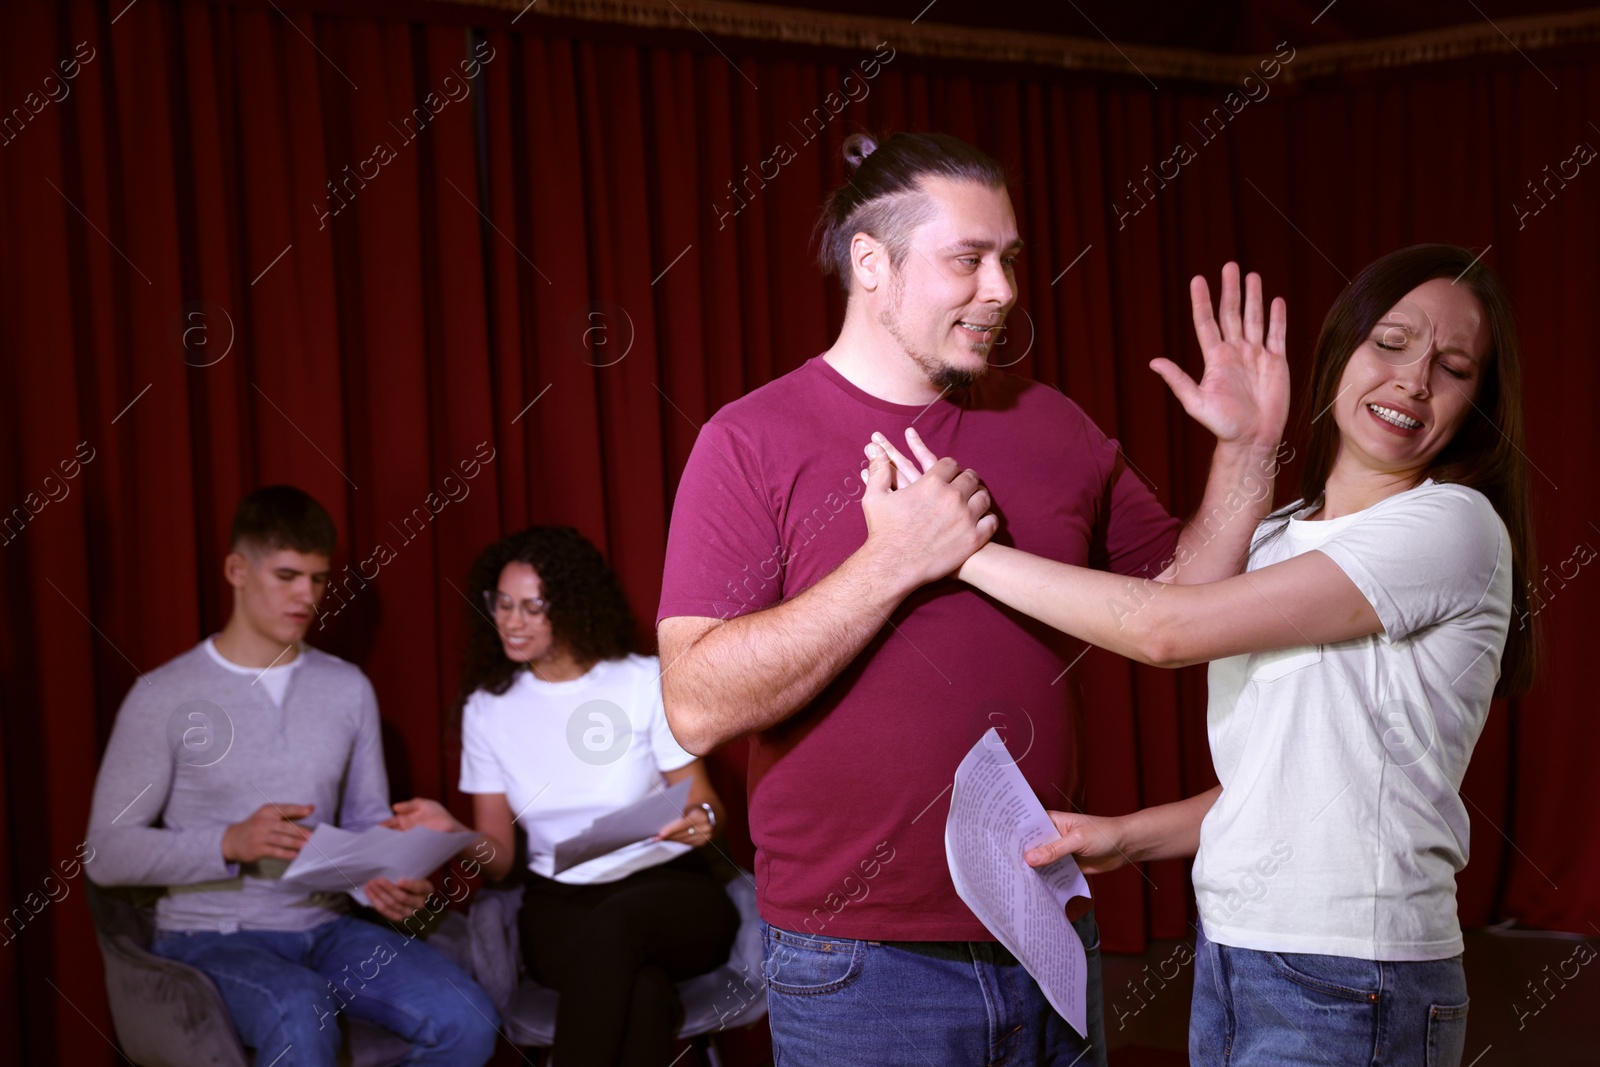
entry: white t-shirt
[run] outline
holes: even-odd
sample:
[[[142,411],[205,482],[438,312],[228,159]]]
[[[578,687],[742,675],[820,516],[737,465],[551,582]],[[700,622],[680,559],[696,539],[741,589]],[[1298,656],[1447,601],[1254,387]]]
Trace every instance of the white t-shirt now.
[[[1280,537],[1262,537],[1275,523],[1258,528],[1248,569],[1259,569],[1315,548],[1331,558],[1363,593],[1384,625],[1382,633],[1348,641],[1230,657],[1210,664],[1208,726],[1213,761],[1224,792],[1203,822],[1193,881],[1207,939],[1254,950],[1340,955],[1372,960],[1439,960],[1462,952],[1453,876],[1468,860],[1469,818],[1457,791],[1486,718],[1510,622],[1511,552],[1508,533],[1488,499],[1473,489],[1428,481],[1357,513],[1326,521],[1290,520]]]
[[[204,646],[208,654],[218,665],[237,674],[253,676],[253,682],[260,685],[275,705],[281,706],[291,677],[300,662],[298,651],[295,659],[286,663],[270,666],[264,669],[241,666],[223,656],[215,647],[214,636],[205,639]]]
[[[548,683],[523,670],[504,694],[496,696],[479,689],[464,704],[460,789],[466,793],[504,793],[513,814],[527,835],[530,871],[576,885],[610,882],[688,851],[690,846],[678,842],[642,843],[582,863],[553,876],[555,844],[587,829],[594,819],[642,799],[663,786],[662,772],[684,768],[696,758],[681,748],[670,731],[662,703],[658,658],[634,655],[601,662],[579,679]],[[662,826],[677,817],[663,803]]]

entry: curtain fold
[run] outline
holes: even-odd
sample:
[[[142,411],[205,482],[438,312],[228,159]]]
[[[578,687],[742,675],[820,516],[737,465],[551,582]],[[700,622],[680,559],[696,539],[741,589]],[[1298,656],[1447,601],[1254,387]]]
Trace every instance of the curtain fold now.
[[[82,840],[96,766],[122,695],[149,670],[223,625],[232,601],[219,571],[233,505],[252,486],[289,480],[327,504],[342,535],[326,612],[309,640],[362,666],[378,689],[394,793],[442,796],[462,814],[454,715],[469,562],[499,533],[533,523],[569,523],[600,544],[620,573],[648,649],[672,498],[699,426],[720,407],[828,347],[844,305],[813,265],[809,239],[821,197],[842,179],[841,140],[855,130],[941,129],[978,143],[1007,165],[1026,248],[1013,327],[995,362],[1060,388],[1089,413],[1175,513],[1198,503],[1210,447],[1145,364],[1159,354],[1196,368],[1186,282],[1236,256],[1290,302],[1291,368],[1303,376],[1320,317],[1348,278],[1376,255],[1424,239],[1479,247],[1510,285],[1520,316],[1542,561],[1536,619],[1549,635],[1544,677],[1517,708],[1496,707],[1465,782],[1476,840],[1459,892],[1465,924],[1515,917],[1531,926],[1586,932],[1600,917],[1595,726],[1578,677],[1600,532],[1593,473],[1595,372],[1587,310],[1600,276],[1595,243],[1600,177],[1572,161],[1578,144],[1600,146],[1600,73],[1587,46],[1280,86],[1234,113],[1219,87],[923,61],[885,46],[852,54],[497,18],[472,28],[473,9],[368,11],[158,0],[8,5],[0,42],[0,243],[0,589],[8,619],[0,653],[0,867],[15,907],[0,944],[0,1060],[112,1063],[104,995],[78,882],[59,874]],[[1210,786],[1202,670],[1157,673],[1091,650],[1065,674],[1084,706],[1076,804],[1107,814],[1177,799]],[[1188,932],[1187,864],[1167,861],[1097,880],[1105,946],[1118,952]],[[734,818],[729,848],[746,865],[738,744],[713,761]],[[1158,183],[1160,169],[1182,143],[1194,157]]]

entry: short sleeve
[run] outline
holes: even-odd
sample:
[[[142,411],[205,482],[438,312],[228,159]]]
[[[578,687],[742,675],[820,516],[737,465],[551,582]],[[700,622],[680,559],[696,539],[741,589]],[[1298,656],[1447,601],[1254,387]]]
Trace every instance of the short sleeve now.
[[[463,710],[461,767],[459,788],[462,793],[475,794],[507,793],[506,781],[487,734],[486,721],[492,711],[492,703],[496,698],[480,689],[469,698]]]
[[[701,429],[680,481],[672,514],[664,565],[662,596],[656,620],[679,616],[728,619],[776,603],[781,594],[776,582],[747,582],[751,562],[772,557],[781,540],[758,463],[736,431],[715,418]]]
[[[1108,481],[1108,506],[1104,525],[1106,569],[1120,575],[1154,578],[1175,558],[1182,523],[1167,512],[1144,482],[1126,463],[1116,442],[1108,441],[1113,454]]]
[[[642,681],[640,686],[647,686],[638,706],[648,708],[649,720],[649,736],[656,766],[661,771],[665,772],[678,770],[692,763],[696,757],[682,748],[671,731],[664,708],[659,671],[659,661],[653,657],[648,659],[649,673],[648,682]]]
[[[1509,537],[1497,513],[1484,495],[1466,487],[1442,484],[1414,490],[1373,507],[1370,515],[1335,533],[1316,548],[1335,562],[1366,598],[1382,622],[1386,641],[1397,641],[1427,627],[1463,615],[1483,603],[1502,568],[1509,568]]]

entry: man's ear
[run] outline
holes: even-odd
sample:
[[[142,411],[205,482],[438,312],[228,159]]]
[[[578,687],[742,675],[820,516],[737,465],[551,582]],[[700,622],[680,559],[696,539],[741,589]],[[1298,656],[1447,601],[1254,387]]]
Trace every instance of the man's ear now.
[[[224,576],[228,583],[236,589],[241,589],[246,583],[247,577],[251,562],[248,556],[243,552],[237,550],[230,553],[224,560]]]
[[[889,259],[887,248],[879,241],[866,232],[858,232],[852,238],[850,249],[850,266],[856,283],[866,292],[875,292],[888,281]]]

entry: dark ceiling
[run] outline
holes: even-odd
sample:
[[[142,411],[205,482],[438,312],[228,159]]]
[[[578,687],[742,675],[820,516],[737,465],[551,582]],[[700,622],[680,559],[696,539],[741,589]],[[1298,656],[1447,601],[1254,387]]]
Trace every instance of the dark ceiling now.
[[[927,22],[1088,38],[1107,38],[1119,45],[1133,44],[1239,54],[1270,53],[1278,41],[1290,41],[1297,47],[1402,35],[1458,25],[1593,8],[1595,0],[1534,0],[1520,4],[1506,0],[1327,0],[1216,0],[1210,3],[1180,3],[1169,0],[932,0],[813,0],[753,0],[759,4],[903,19]]]

